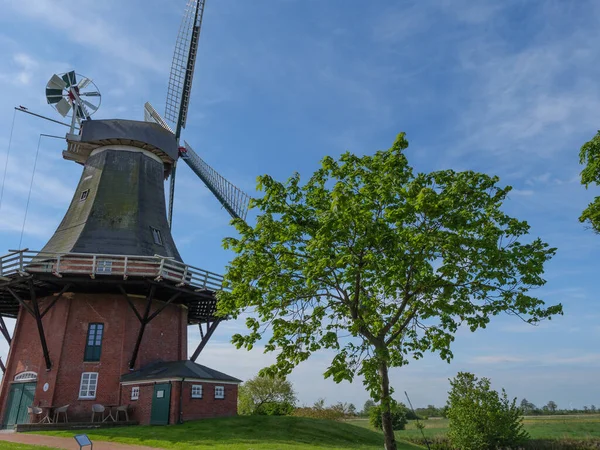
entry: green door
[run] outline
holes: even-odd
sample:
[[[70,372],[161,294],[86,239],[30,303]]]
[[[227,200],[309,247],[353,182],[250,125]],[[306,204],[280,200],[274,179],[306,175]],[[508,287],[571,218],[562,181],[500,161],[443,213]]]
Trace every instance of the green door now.
[[[27,408],[33,404],[34,396],[36,387],[36,383],[13,383],[10,388],[7,406],[7,412],[4,419],[4,428],[12,428],[15,424],[28,423],[29,419]]]
[[[154,425],[164,425],[169,423],[170,402],[171,384],[167,383],[163,384],[155,384],[154,389],[153,398],[152,402],[151,419],[150,423]]]

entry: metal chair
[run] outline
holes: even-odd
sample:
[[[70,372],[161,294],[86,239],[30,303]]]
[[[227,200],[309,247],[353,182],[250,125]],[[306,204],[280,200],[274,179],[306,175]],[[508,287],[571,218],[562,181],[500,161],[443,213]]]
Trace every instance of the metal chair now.
[[[103,405],[99,404],[95,404],[93,405],[92,406],[92,417],[91,421],[94,422],[94,417],[96,413],[101,414],[102,416],[102,421],[104,421],[104,416],[105,408]]]
[[[31,406],[27,408],[27,409],[30,420],[30,423],[39,423],[42,413],[43,413],[43,409],[38,407],[31,407]],[[33,416],[37,416],[37,421],[35,421],[31,422],[32,415]]]
[[[115,408],[116,413],[115,416],[115,420],[118,421],[119,419],[119,413],[122,412],[126,415],[125,416],[126,421],[129,421],[128,414],[128,409],[129,405],[123,405]]]
[[[67,405],[57,408],[54,411],[53,422],[58,424],[58,420],[61,413],[65,415],[64,416],[65,423],[68,423],[68,419],[67,412],[68,408],[70,405],[68,403]]]

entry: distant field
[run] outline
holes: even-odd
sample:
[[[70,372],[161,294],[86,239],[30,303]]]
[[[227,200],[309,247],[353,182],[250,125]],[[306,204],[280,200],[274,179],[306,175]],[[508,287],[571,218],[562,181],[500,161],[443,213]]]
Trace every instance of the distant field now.
[[[526,429],[533,439],[550,439],[573,438],[585,440],[592,439],[600,439],[600,415],[590,415],[548,416],[529,416],[524,419],[524,424]],[[446,436],[448,424],[448,419],[431,419],[422,421],[425,426],[425,436],[430,438]],[[407,439],[422,438],[420,430],[416,429],[414,421],[410,421],[406,430],[396,432],[396,436],[400,439]],[[350,420],[349,423],[371,429],[367,419]]]

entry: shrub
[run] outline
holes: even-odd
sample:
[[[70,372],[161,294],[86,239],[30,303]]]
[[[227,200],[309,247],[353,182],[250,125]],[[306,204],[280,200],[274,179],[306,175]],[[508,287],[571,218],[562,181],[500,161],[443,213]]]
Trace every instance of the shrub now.
[[[495,391],[490,388],[490,380],[486,378],[479,380],[471,373],[460,372],[454,379],[450,381],[452,389],[449,393],[447,415],[450,420],[448,436],[452,445],[463,450],[485,450],[498,448],[515,447],[523,444],[529,439],[529,435],[524,431],[520,409],[516,406],[516,398],[510,402],[503,388],[501,396]]]
[[[288,402],[268,402],[259,406],[254,410],[253,414],[256,415],[281,416],[287,415],[291,415],[294,410],[294,406]]]
[[[406,409],[401,403],[399,404],[392,400],[391,410],[392,422],[392,430],[404,430],[407,423],[406,413]],[[382,430],[382,410],[381,405],[377,405],[369,410],[369,421],[372,426],[377,429]]]

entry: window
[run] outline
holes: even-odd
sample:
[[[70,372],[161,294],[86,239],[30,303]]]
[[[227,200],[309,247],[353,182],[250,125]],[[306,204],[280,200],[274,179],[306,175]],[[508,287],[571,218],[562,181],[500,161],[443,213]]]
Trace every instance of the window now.
[[[81,202],[85,201],[88,197],[90,190],[88,189],[86,190],[81,192],[80,199]]]
[[[152,234],[153,238],[155,244],[160,245],[162,246],[163,244],[162,238],[160,230],[157,229],[153,227],[150,227],[151,229]]]
[[[202,385],[192,385],[191,396],[193,398],[202,398]]]
[[[112,272],[112,261],[110,260],[98,260],[96,263],[96,273],[101,274],[111,274]]]
[[[215,398],[218,399],[224,399],[225,395],[225,393],[224,386],[215,386]]]
[[[84,356],[84,361],[99,361],[100,359],[102,345],[103,329],[104,325],[101,323],[90,323],[88,329],[87,338]]]
[[[37,373],[29,371],[25,372],[22,372],[18,374],[14,377],[14,381],[18,381],[22,382],[29,381],[33,381],[37,380]]]
[[[131,400],[138,400],[139,398],[139,387],[135,386],[137,387],[132,387],[131,394]]]
[[[98,379],[98,373],[94,372],[84,372],[82,374],[79,395],[79,399],[95,399]]]

